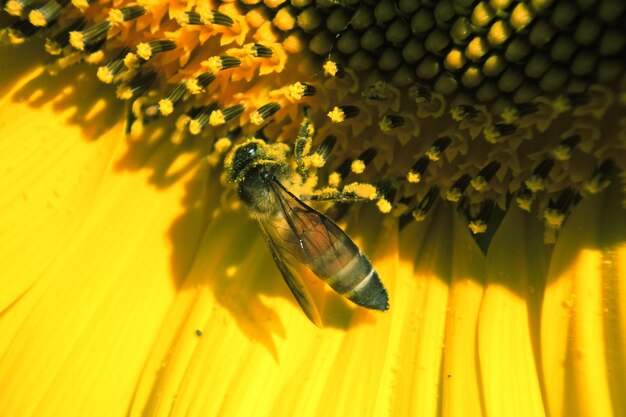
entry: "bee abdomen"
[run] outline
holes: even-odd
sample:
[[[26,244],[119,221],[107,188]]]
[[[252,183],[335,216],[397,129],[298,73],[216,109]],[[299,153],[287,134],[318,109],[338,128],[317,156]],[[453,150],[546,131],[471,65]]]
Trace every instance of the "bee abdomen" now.
[[[356,304],[367,308],[379,310],[386,310],[389,308],[388,301],[388,295],[376,271],[366,256],[359,252],[353,259],[340,270],[326,279],[326,282],[337,292],[350,300]]]

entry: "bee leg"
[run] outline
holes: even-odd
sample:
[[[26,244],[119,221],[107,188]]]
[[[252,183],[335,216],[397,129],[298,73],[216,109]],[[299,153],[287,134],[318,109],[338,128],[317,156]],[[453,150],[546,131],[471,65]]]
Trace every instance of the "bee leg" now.
[[[294,157],[296,161],[298,174],[304,178],[308,176],[309,169],[309,165],[306,160],[311,152],[313,137],[315,130],[314,126],[309,115],[309,111],[308,107],[304,107],[303,110],[304,117],[294,144]]]

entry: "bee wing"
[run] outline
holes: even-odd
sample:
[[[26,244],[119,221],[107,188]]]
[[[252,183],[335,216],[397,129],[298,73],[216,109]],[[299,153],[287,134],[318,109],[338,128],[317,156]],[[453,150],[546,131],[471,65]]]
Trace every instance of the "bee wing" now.
[[[303,280],[295,269],[288,264],[294,261],[293,256],[289,250],[277,240],[282,239],[274,233],[274,224],[270,225],[266,220],[259,220],[262,231],[267,244],[271,252],[272,256],[284,279],[297,301],[308,318],[318,327],[322,327],[322,322],[321,317],[314,300],[306,285]]]
[[[277,234],[277,240],[284,244],[284,249],[310,268],[317,276],[329,284],[334,290],[357,304],[371,309],[384,310],[388,309],[388,295],[371,263],[343,230],[327,217],[305,204],[290,192],[279,182],[275,180],[270,183],[273,194],[281,208],[282,217],[274,220],[273,229]]]

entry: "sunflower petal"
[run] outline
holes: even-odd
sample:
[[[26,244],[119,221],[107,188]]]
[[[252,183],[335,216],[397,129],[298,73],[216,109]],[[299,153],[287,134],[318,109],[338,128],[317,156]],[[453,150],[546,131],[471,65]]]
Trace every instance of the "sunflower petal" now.
[[[531,416],[545,416],[538,369],[537,346],[537,315],[533,313],[538,305],[537,290],[542,288],[545,275],[545,253],[534,253],[529,248],[548,248],[542,241],[541,226],[528,217],[517,207],[511,207],[495,236],[487,256],[487,282],[480,312],[479,335],[479,353],[485,409],[488,415]]]
[[[624,269],[625,255],[626,227],[619,201],[621,192],[614,186],[611,192],[586,199],[575,209],[562,231],[555,249],[547,284],[542,317],[542,346],[544,375],[546,379],[546,396],[550,414],[555,416],[620,415],[626,408],[622,391],[625,382],[626,344],[624,313],[626,300],[623,283],[626,279],[626,273]]]

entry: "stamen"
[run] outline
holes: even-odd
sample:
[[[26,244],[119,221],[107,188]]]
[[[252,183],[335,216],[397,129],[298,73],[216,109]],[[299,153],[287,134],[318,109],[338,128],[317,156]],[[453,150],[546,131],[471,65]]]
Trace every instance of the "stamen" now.
[[[517,125],[508,123],[496,123],[486,127],[483,131],[486,141],[493,144],[496,144],[500,142],[502,138],[512,134],[517,130]]]
[[[128,49],[123,48],[117,55],[114,59],[110,60],[107,64],[98,68],[97,72],[97,76],[103,83],[110,84],[114,81],[116,76],[123,70],[125,66],[123,57],[128,53]]]
[[[347,119],[355,117],[359,114],[359,110],[356,106],[350,105],[343,105],[345,106],[334,107],[332,111],[327,114],[333,123],[341,123]]]
[[[241,60],[234,57],[223,55],[225,56],[215,56],[208,59],[200,63],[202,66],[208,68],[209,71],[214,74],[222,70],[238,67],[241,65]]]
[[[416,209],[412,213],[413,218],[417,221],[421,221],[425,219],[426,216],[437,200],[439,193],[439,186],[432,186],[422,200],[418,203]]]
[[[111,9],[109,12],[109,19],[113,25],[119,25],[126,22],[133,20],[142,16],[146,13],[146,9],[141,6],[130,6],[117,9]]]
[[[344,78],[345,76],[345,71],[342,65],[329,59],[324,63],[323,68],[325,76],[329,77]]]
[[[364,88],[361,93],[361,98],[377,101],[387,101],[390,97],[386,90],[385,83],[381,82],[378,82],[374,84]]]
[[[563,190],[556,201],[551,200],[548,207],[543,214],[544,222],[549,229],[558,230],[562,227],[563,224],[571,206],[577,204],[581,198],[580,194],[575,190],[571,188]]]
[[[534,193],[524,184],[522,184],[517,194],[516,202],[520,208],[528,212],[531,212],[531,208],[534,197]]]
[[[238,104],[227,108],[223,110],[214,110],[211,114],[209,120],[209,124],[212,126],[216,126],[224,124],[237,117],[242,114],[245,108],[243,104]]]
[[[20,44],[24,42],[30,37],[34,35],[39,29],[27,20],[23,20],[13,23],[6,31],[10,43],[15,45]]]
[[[416,183],[420,182],[425,172],[428,167],[430,160],[427,156],[423,156],[415,163],[411,169],[407,174],[406,178],[409,183]]]
[[[187,92],[187,87],[185,82],[181,80],[168,95],[166,98],[159,100],[158,105],[159,111],[163,116],[167,116],[173,113],[175,107],[180,101],[184,96]]]
[[[480,115],[480,111],[473,106],[469,105],[459,105],[452,108],[450,112],[452,117],[456,121],[461,121],[466,119],[475,118]]]
[[[555,162],[554,159],[546,159],[539,164],[533,171],[531,177],[525,180],[524,183],[528,188],[528,189],[534,193],[545,189],[545,180],[549,174],[553,167]]]
[[[181,13],[175,17],[177,21],[180,26],[193,25],[205,25],[200,14],[194,11],[186,11]]]
[[[415,83],[410,87],[408,91],[409,97],[413,99],[417,103],[428,102],[432,100],[432,94],[430,90],[426,85],[419,83]]]
[[[26,9],[32,6],[37,0],[8,0],[4,6],[4,9],[9,15],[17,17],[21,17]]]
[[[201,20],[205,25],[212,24],[225,26],[230,27],[234,24],[234,20],[232,18],[225,14],[216,10],[210,9],[206,7],[199,7],[198,10]]]
[[[67,26],[61,30],[45,40],[45,49],[49,54],[54,55],[61,55],[62,49],[69,45],[70,36],[70,32],[79,30],[83,28],[85,24],[85,20],[81,18],[74,20]]]
[[[482,202],[480,210],[478,215],[474,218],[470,219],[468,226],[473,234],[481,234],[487,232],[488,223],[493,211],[495,204],[493,200],[489,199]]]
[[[459,202],[463,194],[469,185],[472,177],[468,174],[463,174],[460,178],[455,181],[450,189],[446,193],[446,200],[453,202]]]
[[[306,96],[311,96],[317,93],[315,87],[309,84],[297,82],[289,86],[288,91],[288,96],[295,100],[299,100]]]
[[[381,131],[385,133],[389,133],[392,129],[403,126],[405,123],[404,117],[397,115],[386,115],[379,121],[378,125]]]
[[[107,19],[94,24],[81,31],[74,31],[70,32],[70,44],[76,49],[80,51],[85,50],[86,46],[93,45],[105,39],[110,28],[111,28],[111,24]]]
[[[90,5],[96,1],[97,0],[71,0],[73,5],[80,10],[84,12]]]
[[[254,56],[260,58],[268,58],[273,56],[273,50],[261,44],[255,43],[252,47],[252,48],[254,52]]]
[[[150,71],[145,73],[136,75],[131,81],[126,84],[121,85],[117,88],[116,93],[117,97],[123,100],[129,100],[137,97],[141,95],[148,89],[151,84],[156,78],[156,72]]]
[[[384,198],[380,198],[376,203],[377,207],[381,213],[386,214],[392,211],[392,206],[391,202]]]
[[[346,178],[347,176],[351,171],[351,166],[353,159],[354,158],[346,158],[335,171],[335,172],[339,177],[339,181],[340,181]]]
[[[318,168],[322,167],[325,163],[332,150],[337,142],[337,138],[333,135],[328,135],[320,145],[315,153],[311,157],[311,165]]]
[[[65,6],[68,4],[69,0],[61,0],[58,2],[55,0],[49,0],[45,5],[40,8],[30,11],[28,18],[31,23],[35,26],[41,27],[45,27],[56,21],[59,17]]]
[[[278,111],[282,107],[278,103],[272,102],[262,106],[256,111],[252,112],[250,115],[250,122],[255,125],[259,125],[263,124],[265,120],[266,120]]]
[[[591,194],[595,194],[600,192],[607,188],[610,183],[610,179],[615,167],[615,163],[612,159],[608,159],[604,161],[599,167],[595,169],[591,179],[585,182],[584,187],[585,191]]]
[[[361,174],[365,169],[368,164],[374,159],[378,152],[373,148],[369,148],[360,154],[358,158],[351,163],[351,171],[356,174]]]
[[[137,55],[146,61],[150,60],[153,57],[158,54],[173,50],[176,48],[176,43],[172,40],[166,39],[161,40],[157,40],[145,43],[141,43],[137,45]]]
[[[484,191],[488,188],[488,184],[495,175],[499,169],[501,165],[498,161],[492,161],[480,170],[476,178],[472,179],[471,182],[472,187],[477,191]]]
[[[140,68],[146,61],[138,56],[137,54],[132,52],[128,52],[124,58],[123,60],[125,67],[131,70],[135,70]]]
[[[186,87],[190,94],[194,95],[199,94],[204,91],[206,87],[212,83],[215,79],[215,75],[211,72],[202,73],[194,78],[189,79],[185,81]]]
[[[552,152],[556,160],[561,161],[565,161],[570,159],[573,155],[573,151],[576,147],[580,143],[581,139],[580,135],[574,135],[563,140]]]
[[[441,153],[451,144],[452,140],[448,137],[443,137],[434,141],[430,148],[426,151],[426,155],[430,161],[437,161],[441,158]]]
[[[189,118],[188,124],[189,128],[189,132],[194,135],[198,135],[206,125],[212,112],[218,108],[218,104],[214,102],[206,106],[199,108],[190,110],[187,115]]]

